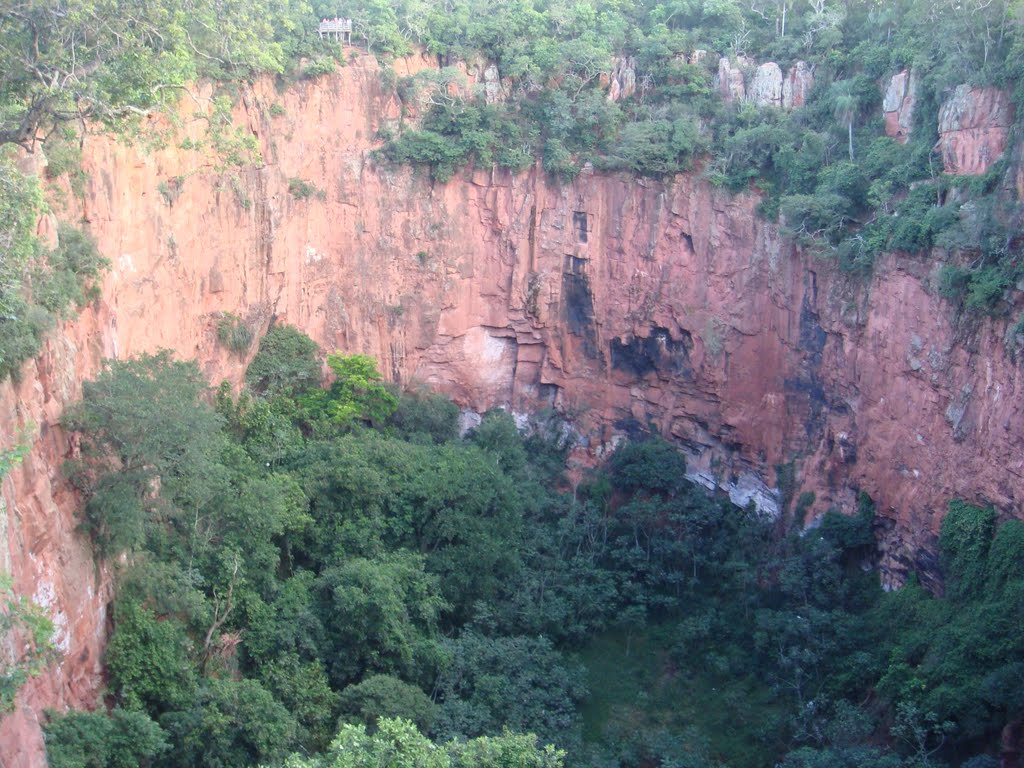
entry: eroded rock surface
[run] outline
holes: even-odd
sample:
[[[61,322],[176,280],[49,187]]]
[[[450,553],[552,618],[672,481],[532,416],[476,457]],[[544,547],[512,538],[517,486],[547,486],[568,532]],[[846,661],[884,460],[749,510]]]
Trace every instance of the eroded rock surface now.
[[[601,455],[625,435],[653,426],[685,448],[694,478],[766,507],[778,502],[776,468],[794,462],[798,489],[817,493],[812,515],[833,507],[852,512],[860,489],[878,502],[885,572],[895,584],[910,567],[934,573],[934,540],[949,497],[995,504],[1004,514],[1018,514],[1024,493],[1023,372],[1003,352],[1004,326],[986,320],[967,344],[957,341],[951,313],[929,288],[931,264],[892,257],[881,259],[868,290],[850,283],[823,260],[793,252],[757,214],[755,194],[728,195],[693,174],[662,182],[583,172],[571,185],[553,184],[538,168],[518,176],[479,168],[442,185],[408,169],[377,167],[370,156],[378,130],[399,120],[400,106],[372,59],[360,58],[336,74],[279,92],[266,80],[243,92],[234,119],[261,143],[264,166],[218,175],[209,155],[179,149],[180,139],[152,152],[101,136],[88,136],[82,162],[89,179],[83,200],[73,197],[61,215],[85,223],[112,264],[99,301],[55,332],[18,382],[0,386],[0,418],[5,426],[31,425],[32,452],[4,483],[4,556],[22,591],[39,596],[57,618],[65,660],[22,691],[16,713],[0,725],[0,756],[8,768],[42,765],[39,713],[46,707],[91,706],[98,698],[109,581],[75,528],[75,499],[60,475],[61,462],[75,452],[58,419],[105,357],[124,357],[165,347],[199,363],[210,380],[240,383],[247,361],[217,344],[218,314],[233,311],[260,335],[272,320],[297,325],[328,350],[371,353],[391,380],[431,384],[475,412],[502,405],[523,413],[553,407],[569,418],[584,439],[579,459]],[[185,103],[180,116],[185,136],[201,139],[207,123]],[[325,192],[299,200],[287,191],[297,177]],[[396,62],[401,75],[430,65],[420,58]],[[159,191],[173,180],[178,192],[173,201]],[[15,439],[5,428],[0,448]]]
[[[637,82],[635,58],[631,56],[616,58],[611,74],[608,78],[608,100],[614,102],[631,97],[635,93]]]
[[[904,70],[891,77],[884,93],[882,105],[886,134],[905,144],[913,128],[913,115],[916,99],[917,82],[913,72],[909,70]]]
[[[985,173],[993,163],[1001,157],[1007,146],[1008,133],[1013,121],[1013,109],[1006,91],[991,87],[982,88],[960,85],[954,91],[951,97],[944,102],[939,113],[939,139],[937,147],[942,154],[945,173],[960,175],[980,175]]]
[[[747,98],[759,106],[770,106],[781,107],[783,103],[783,74],[780,66],[772,61],[759,65],[755,71],[748,90]]]
[[[803,107],[806,103],[814,84],[813,68],[804,61],[798,61],[794,66],[790,68],[783,83],[782,100],[782,107],[788,110]]]
[[[784,74],[780,66],[774,62],[767,62],[757,65],[746,57],[741,56],[734,58],[720,57],[718,72],[714,80],[714,86],[724,100],[729,103],[747,100],[760,107],[774,107],[792,109],[804,106],[814,84],[813,69],[805,62],[799,61]]]
[[[743,100],[746,96],[745,75],[745,70],[751,68],[753,63],[741,55],[734,60],[724,56],[719,59],[718,73],[713,84],[725,102],[730,103]]]

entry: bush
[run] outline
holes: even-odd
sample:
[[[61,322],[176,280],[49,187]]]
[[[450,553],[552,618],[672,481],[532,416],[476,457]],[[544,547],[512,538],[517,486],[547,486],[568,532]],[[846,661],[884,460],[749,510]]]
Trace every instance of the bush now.
[[[321,55],[315,57],[306,63],[302,69],[302,77],[312,79],[323,75],[332,74],[336,71],[337,66],[337,62],[333,56],[327,55]]]
[[[295,198],[301,200],[306,200],[313,196],[322,201],[326,199],[326,192],[320,189],[313,184],[298,177],[293,177],[289,179],[288,188],[289,193]]]
[[[254,393],[265,396],[284,395],[296,396],[316,386],[321,378],[321,366],[318,347],[309,337],[291,326],[272,326],[260,342],[259,350],[246,372],[246,383]]]
[[[48,255],[46,259],[36,267],[33,277],[33,297],[37,303],[56,316],[63,316],[71,309],[80,309],[100,295],[96,282],[109,262],[99,254],[94,241],[86,234],[63,223],[58,230],[58,247]]]
[[[359,683],[345,688],[340,697],[341,723],[365,724],[371,734],[375,731],[378,721],[383,718],[401,718],[413,722],[421,732],[430,733],[437,716],[437,707],[422,690],[391,675],[372,675]]]
[[[452,401],[445,397],[425,391],[419,392],[407,392],[402,393],[398,400],[397,407],[387,422],[404,439],[416,442],[431,442],[439,444],[453,440],[458,436],[459,409]]]
[[[251,346],[253,338],[252,333],[245,322],[236,315],[224,312],[217,323],[217,340],[231,351],[244,356]]]
[[[143,712],[116,708],[108,715],[104,712],[84,712],[50,713],[44,729],[48,765],[52,768],[145,768],[168,749],[166,736],[158,725]]]
[[[1011,284],[1011,279],[1001,266],[993,265],[982,268],[971,275],[964,304],[968,310],[987,313],[993,311]]]

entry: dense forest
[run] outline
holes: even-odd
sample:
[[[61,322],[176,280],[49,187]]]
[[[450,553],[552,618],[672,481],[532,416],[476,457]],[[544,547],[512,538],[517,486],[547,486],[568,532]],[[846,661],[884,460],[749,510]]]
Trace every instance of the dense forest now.
[[[211,392],[195,367],[166,353],[110,363],[66,420],[82,437],[82,456],[66,470],[86,499],[82,528],[118,574],[107,658],[109,711],[52,713],[45,734],[51,766],[378,766],[391,765],[540,766],[825,767],[995,766],[1002,732],[1024,717],[1024,562],[1024,522],[996,523],[994,512],[952,502],[941,536],[946,594],[936,597],[914,583],[885,594],[872,567],[874,507],[866,496],[856,517],[829,514],[807,531],[800,518],[814,499],[798,498],[788,519],[774,521],[687,483],[682,455],[658,438],[626,443],[582,480],[565,477],[566,433],[553,415],[521,433],[510,415],[496,410],[460,437],[456,406],[429,392],[399,392],[383,384],[371,358],[329,354],[333,384],[319,387],[320,352],[307,336],[278,325],[263,339],[238,397],[225,386]]]

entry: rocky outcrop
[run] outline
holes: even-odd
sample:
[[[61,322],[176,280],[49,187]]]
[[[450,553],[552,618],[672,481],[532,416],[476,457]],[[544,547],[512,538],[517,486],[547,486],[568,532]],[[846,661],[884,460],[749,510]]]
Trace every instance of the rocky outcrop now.
[[[757,67],[752,78],[747,94],[747,98],[759,106],[768,106],[781,107],[783,102],[783,74],[779,65],[773,62],[767,62]]]
[[[825,261],[793,251],[757,214],[755,194],[730,195],[692,174],[661,182],[585,172],[569,185],[554,184],[537,168],[519,175],[476,168],[443,185],[411,170],[376,166],[371,154],[379,131],[400,119],[400,105],[371,58],[359,58],[333,75],[279,91],[267,80],[245,90],[235,110],[235,123],[260,142],[265,164],[219,174],[208,154],[180,149],[181,138],[202,139],[206,126],[191,103],[181,106],[179,139],[155,149],[134,148],[112,138],[90,134],[82,156],[88,182],[82,200],[69,193],[61,216],[85,223],[113,264],[96,303],[52,333],[41,356],[0,389],[0,418],[5,426],[30,425],[32,452],[4,483],[3,554],[22,591],[39,596],[57,619],[64,660],[21,692],[16,712],[0,724],[0,756],[9,768],[41,765],[40,712],[46,707],[91,705],[97,698],[110,581],[75,528],[75,497],[61,477],[60,465],[75,449],[59,425],[59,415],[106,357],[123,357],[164,347],[198,361],[210,380],[240,383],[247,360],[219,346],[216,329],[220,312],[235,312],[258,336],[273,319],[303,328],[325,349],[372,354],[390,380],[429,383],[474,412],[501,405],[523,413],[552,407],[571,420],[583,441],[576,460],[590,460],[629,434],[653,427],[686,450],[693,478],[770,509],[778,504],[776,467],[793,464],[799,491],[816,492],[812,517],[831,507],[851,511],[861,489],[878,502],[884,571],[894,584],[910,569],[934,572],[934,542],[948,497],[957,496],[1017,515],[1024,495],[1024,371],[1003,354],[1004,326],[986,320],[967,344],[958,342],[951,312],[930,290],[931,263],[896,257],[880,258],[870,287],[851,284]],[[289,193],[289,179],[301,178],[326,193],[301,200]],[[419,58],[395,62],[401,75],[431,63]],[[173,180],[179,193],[172,201],[158,191]],[[14,430],[0,430],[0,449],[10,446]]]
[[[608,100],[614,102],[631,97],[635,92],[637,83],[635,58],[631,56],[616,58],[611,72],[608,77]]]
[[[794,66],[790,68],[783,83],[782,102],[782,107],[787,110],[803,107],[806,103],[814,84],[813,68],[804,61],[798,61]]]
[[[507,91],[503,84],[497,65],[493,63],[489,63],[483,70],[481,79],[482,83],[484,98],[487,104],[494,104],[502,102],[507,99]]]
[[[909,70],[904,70],[892,76],[884,92],[882,109],[886,134],[905,144],[913,128],[913,113],[916,101],[917,83],[913,72]]]
[[[727,103],[748,100],[760,107],[773,107],[791,109],[803,106],[813,86],[813,69],[805,62],[799,61],[784,74],[776,62],[767,62],[755,67],[754,63],[741,55],[734,60],[726,57],[720,58],[718,71],[713,85]]]
[[[507,100],[509,93],[508,84],[502,78],[499,69],[495,63],[481,57],[464,62],[456,60],[454,67],[465,74],[469,88],[465,95],[472,96],[474,90],[482,96],[487,104],[497,104]]]
[[[1006,148],[1009,130],[1013,122],[1013,108],[1005,91],[992,87],[979,88],[961,84],[942,105],[939,115],[939,140],[937,146],[942,155],[945,173],[960,175],[982,175],[997,160],[1001,157]]]
[[[736,57],[735,62],[728,57],[723,56],[719,60],[718,72],[714,80],[714,86],[726,103],[738,102],[744,100],[746,96],[745,75],[745,70],[751,68],[752,63],[743,56]]]

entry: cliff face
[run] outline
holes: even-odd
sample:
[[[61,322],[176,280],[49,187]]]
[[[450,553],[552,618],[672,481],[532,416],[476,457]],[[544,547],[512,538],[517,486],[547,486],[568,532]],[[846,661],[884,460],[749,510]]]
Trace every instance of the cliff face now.
[[[852,511],[860,488],[879,503],[884,573],[896,583],[909,567],[933,572],[934,540],[948,497],[991,503],[1012,514],[1024,496],[1020,368],[1003,353],[1003,328],[990,323],[959,339],[949,310],[929,289],[930,263],[893,257],[880,263],[869,287],[848,284],[828,263],[794,253],[756,213],[754,195],[731,196],[690,175],[664,183],[584,172],[572,185],[553,185],[537,170],[516,176],[479,169],[440,185],[412,172],[376,166],[369,154],[378,130],[398,120],[400,109],[372,60],[359,58],[336,75],[278,91],[267,81],[246,90],[235,111],[236,123],[259,140],[266,165],[234,174],[216,173],[206,154],[179,149],[182,136],[151,152],[101,136],[90,136],[84,148],[88,190],[62,214],[85,223],[113,264],[99,302],[55,333],[18,383],[0,386],[2,424],[35,424],[32,452],[2,485],[7,508],[4,553],[22,591],[37,595],[56,615],[63,662],[24,689],[16,712],[0,725],[5,766],[40,766],[43,752],[36,718],[43,707],[91,705],[97,697],[110,582],[75,529],[75,499],[60,479],[60,464],[75,449],[58,425],[59,415],[105,358],[167,348],[199,362],[210,379],[240,382],[247,360],[218,346],[215,328],[220,312],[234,312],[260,333],[272,319],[297,325],[329,351],[368,352],[395,381],[431,384],[473,411],[501,405],[525,412],[553,407],[571,420],[585,442],[578,459],[593,458],[627,434],[652,425],[687,449],[694,478],[772,511],[779,505],[777,466],[795,462],[797,488],[816,492],[815,515],[833,506]],[[206,128],[187,99],[181,110],[182,133],[198,141]],[[289,179],[302,179],[324,192],[301,200],[289,192]],[[405,73],[428,65],[412,58],[398,65]]]
[[[886,134],[902,143],[906,142],[913,128],[913,111],[916,103],[917,87],[915,74],[908,70],[904,70],[891,77],[884,91],[882,108]]]
[[[945,173],[960,175],[982,175],[1002,155],[1007,145],[1009,131],[1013,123],[1013,107],[1006,92],[992,87],[982,88],[960,85],[942,105],[939,115],[939,138],[937,149],[941,152]]]

